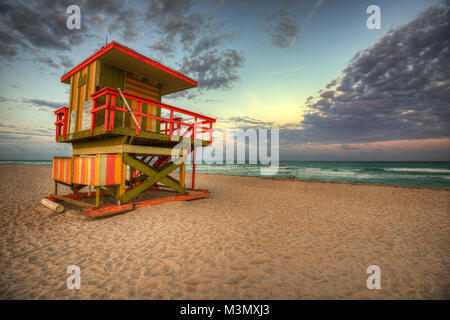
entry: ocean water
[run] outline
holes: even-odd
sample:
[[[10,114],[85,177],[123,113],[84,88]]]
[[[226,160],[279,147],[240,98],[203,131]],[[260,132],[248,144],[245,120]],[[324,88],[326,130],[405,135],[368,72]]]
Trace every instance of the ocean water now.
[[[442,188],[450,188],[450,162],[339,162],[317,161],[293,161],[291,162],[280,162],[278,171],[273,177],[295,178],[300,179],[341,182],[383,184],[393,185],[423,187]],[[198,173],[213,173],[235,175],[260,176],[260,165],[198,165],[196,169]]]
[[[271,177],[306,179],[311,180],[343,182],[361,183],[382,184],[406,186],[441,188],[450,188],[450,162],[344,162],[310,161],[293,161],[285,162],[281,161],[279,167],[278,172]],[[216,164],[212,165],[200,164],[196,166],[197,173],[207,173],[252,176],[261,176],[261,165],[250,165],[240,164],[220,165]],[[5,163],[9,163],[50,166],[52,161],[7,161],[1,160],[0,164]],[[188,166],[188,171],[190,171],[190,166]]]

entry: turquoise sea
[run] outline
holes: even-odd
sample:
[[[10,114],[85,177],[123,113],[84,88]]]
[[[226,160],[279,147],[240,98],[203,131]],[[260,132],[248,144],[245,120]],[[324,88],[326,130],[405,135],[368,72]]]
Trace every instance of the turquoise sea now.
[[[450,162],[339,162],[317,161],[281,161],[278,172],[273,177],[293,178],[313,180],[343,182],[381,184],[441,188],[450,188]],[[197,173],[209,173],[235,175],[256,176],[260,176],[260,165],[243,165],[239,164],[225,165],[208,165],[202,164],[197,166]],[[7,163],[25,164],[50,166],[52,161],[9,161],[1,160],[0,164]]]
[[[272,177],[296,178],[301,179],[327,181],[360,183],[383,184],[407,186],[427,187],[438,188],[450,188],[450,162],[339,162],[317,161],[294,161],[284,162],[280,162],[278,173]],[[260,176],[260,166],[256,165],[199,165],[196,172],[236,175]]]

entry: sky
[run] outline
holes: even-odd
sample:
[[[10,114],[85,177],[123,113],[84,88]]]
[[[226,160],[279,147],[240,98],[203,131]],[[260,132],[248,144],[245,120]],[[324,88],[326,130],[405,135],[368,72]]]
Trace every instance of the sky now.
[[[0,0],[0,160],[43,160],[72,153],[70,145],[54,142],[54,110],[68,104],[68,85],[60,83],[61,76],[110,41],[116,41],[198,81],[199,87],[163,97],[163,102],[217,118],[216,129],[257,128],[280,129],[280,160],[429,161],[450,161],[450,25],[449,0],[409,0],[370,1],[360,0],[301,0],[279,1],[245,0],[199,1],[190,0],[100,1]],[[66,26],[67,6],[77,4],[81,11],[81,30],[69,30]],[[365,23],[370,15],[366,11],[370,5],[378,5],[381,13],[381,29],[369,29]]]

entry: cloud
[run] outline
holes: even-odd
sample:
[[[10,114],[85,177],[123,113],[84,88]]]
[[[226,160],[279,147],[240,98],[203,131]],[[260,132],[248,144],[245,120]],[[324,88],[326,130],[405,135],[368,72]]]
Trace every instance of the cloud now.
[[[143,18],[137,9],[121,9],[115,16],[109,26],[108,31],[114,33],[112,32],[117,32],[125,41],[129,42],[133,42],[137,40],[139,33],[140,24],[139,23]]]
[[[60,68],[58,64],[49,57],[53,53],[57,53],[61,59],[61,66],[67,68],[72,64],[70,58],[66,53],[70,52],[73,46],[78,46],[88,39],[94,37],[93,33],[96,33],[106,27],[109,32],[118,35],[127,41],[135,41],[140,30],[138,21],[144,21],[137,10],[127,6],[125,2],[118,0],[99,0],[95,1],[81,0],[76,3],[81,8],[81,30],[69,30],[66,25],[67,15],[66,11],[68,6],[74,3],[70,0],[55,1],[45,0],[39,0],[27,2],[12,0],[5,0],[0,5],[0,40],[2,44],[0,51],[0,56],[10,60],[23,53],[32,55],[35,61],[42,63],[52,68]],[[104,16],[108,16],[108,24],[105,23]]]
[[[69,30],[66,26],[67,13],[65,9],[74,2],[67,0],[63,0],[55,3],[49,0],[38,0],[29,2],[6,0],[0,4],[0,39],[2,43],[0,50],[0,58],[11,60],[23,58],[32,60],[47,67],[57,74],[60,68],[70,69],[74,66],[72,54],[73,48],[95,37],[100,39],[98,32],[108,32],[116,40],[120,39],[126,42],[133,42],[152,31],[158,36],[147,46],[163,55],[163,58],[181,56],[175,64],[190,76],[199,81],[201,90],[230,88],[239,78],[238,71],[244,64],[245,59],[243,53],[231,47],[226,47],[225,43],[233,38],[229,33],[223,32],[223,25],[217,25],[214,21],[214,13],[222,7],[223,1],[217,1],[206,6],[199,6],[197,2],[189,0],[151,0],[142,4],[118,0],[108,1],[104,0],[94,1],[81,0],[76,3],[81,8],[81,30]],[[194,93],[183,96],[195,97]]]
[[[322,6],[325,1],[326,0],[316,0],[314,5],[312,9],[309,13],[305,20],[304,24],[306,24],[311,20],[314,15],[319,9]]]
[[[166,57],[174,57],[175,55],[175,41],[169,37],[164,37],[166,38],[161,38],[155,43],[151,45],[150,44],[150,48],[157,51],[162,54]]]
[[[179,40],[184,49],[189,49],[199,33],[200,29],[206,27],[205,14],[200,12],[190,13],[193,6],[193,1],[183,0],[152,0],[149,5],[146,14],[146,18],[152,21],[156,30],[160,35],[160,39],[155,42],[151,47],[156,50],[160,50],[164,54],[173,53],[174,47],[174,43]]]
[[[295,16],[290,17],[287,11],[283,9],[272,14],[268,18],[269,23],[268,30],[271,39],[271,43],[275,46],[281,48],[285,48],[291,45],[300,33],[301,29],[300,23]]]
[[[341,149],[349,151],[358,150],[360,150],[360,148],[358,147],[351,146],[347,144],[342,144],[340,147]]]
[[[164,16],[179,16],[190,9],[193,3],[193,0],[151,0],[147,12],[147,18],[158,18]]]
[[[303,27],[310,21],[313,16],[322,5],[324,0],[315,1],[314,6],[311,8],[305,7],[309,4],[305,2],[288,0],[280,2],[282,3],[280,8],[266,17],[267,23],[264,29],[269,35],[271,44],[282,49],[291,46],[300,35]],[[292,12],[306,12],[306,16],[302,18]]]
[[[4,140],[6,140],[10,138],[19,139],[28,139],[31,137],[41,136],[44,137],[52,137],[54,133],[52,132],[39,132],[35,131],[31,132],[9,131],[8,131],[0,130],[0,138]]]
[[[16,101],[13,99],[7,98],[3,96],[0,96],[0,103],[10,102],[12,101]]]
[[[299,145],[292,145],[280,144],[280,158],[284,160],[298,160],[317,161],[317,160],[334,161],[409,161],[413,160],[418,161],[445,161],[449,159],[450,153],[450,139],[445,138],[441,139],[405,140],[374,142],[348,145],[355,150],[350,151],[342,148],[342,144],[329,144],[311,143]]]
[[[7,39],[6,53],[10,55],[16,55],[18,46],[26,49],[31,46],[35,48],[62,50],[68,50],[73,43],[80,43],[82,40],[82,33],[68,30],[66,26],[66,6],[59,2],[57,3],[42,0],[25,4],[23,1],[7,1],[3,2],[0,12],[0,23],[4,32],[9,33],[12,39]]]
[[[301,124],[303,129],[289,131],[289,136],[300,141],[330,143],[343,143],[366,142],[389,140],[442,138],[450,136],[450,52],[450,16],[448,7],[432,6],[409,23],[390,32],[371,47],[356,54],[340,77],[331,81],[326,87],[328,91],[321,91],[319,95],[305,102],[308,109]]]
[[[180,48],[184,54],[182,60],[178,63],[179,71],[199,81],[198,89],[189,93],[177,93],[167,97],[172,99],[181,97],[191,99],[195,98],[198,93],[203,90],[230,88],[239,78],[238,71],[244,65],[245,59],[243,52],[239,52],[235,49],[223,47],[225,43],[234,37],[230,34],[222,31],[222,26],[215,23],[213,15],[222,5],[224,1],[217,1],[211,4],[209,11],[198,11],[194,1],[176,0],[163,1],[159,0],[152,0],[149,5],[146,16],[154,22],[156,32],[161,36],[149,47],[161,53],[163,58],[174,57]]]
[[[59,56],[61,66],[66,67],[64,68],[71,69],[74,65],[74,64],[71,58],[72,57],[70,57],[66,55],[59,55],[58,58]]]
[[[9,121],[0,122],[0,159],[47,159],[55,155],[55,151],[62,154],[67,147],[68,146],[58,145],[54,142],[54,128],[41,127],[24,122],[16,123]]]
[[[36,55],[34,61],[40,62],[43,63],[52,68],[58,69],[59,67],[59,65],[53,61],[54,60],[48,57],[43,57],[37,54]]]
[[[213,13],[220,8],[224,4],[225,0],[215,0],[212,4],[210,8],[210,13]]]
[[[230,88],[231,84],[239,79],[237,72],[245,63],[245,58],[243,52],[239,52],[231,49],[220,52],[215,50],[204,53],[199,56],[190,58],[185,56],[181,64],[181,72],[182,72],[196,79],[199,83],[199,88],[204,89],[223,89]]]
[[[236,116],[234,117],[230,117],[227,122],[231,122],[236,124],[239,126],[243,126],[241,125],[248,126],[267,127],[272,127],[276,123],[272,122],[262,121],[260,120],[245,116],[244,117]]]
[[[23,102],[31,105],[35,107],[45,107],[53,109],[58,109],[62,107],[67,105],[67,103],[57,102],[50,101],[39,99],[22,99]]]
[[[0,159],[27,159],[31,160],[42,159],[50,159],[55,155],[61,155],[70,156],[71,146],[66,144],[56,144],[54,140],[54,128],[42,127],[25,123],[23,122],[19,123],[7,122],[9,123],[0,122]]]
[[[208,51],[220,45],[226,40],[228,40],[232,38],[232,36],[227,34],[213,34],[215,35],[207,36],[199,40],[194,47],[193,46],[192,53],[193,55],[197,55],[203,52]]]
[[[14,57],[18,52],[18,47],[27,47],[26,43],[14,37],[8,32],[6,32],[2,30],[0,30],[0,41],[2,44],[2,46],[0,46],[0,56],[8,58]]]
[[[204,37],[209,37],[211,32],[221,39],[222,36],[220,30],[212,24],[213,18],[207,12],[193,11],[194,5],[194,1],[174,0],[154,0],[150,2],[146,15],[146,18],[152,21],[155,32],[161,36],[150,46],[154,50],[159,51],[162,55],[173,57],[180,44],[183,51],[191,50],[196,42]],[[197,51],[200,46],[196,45]]]

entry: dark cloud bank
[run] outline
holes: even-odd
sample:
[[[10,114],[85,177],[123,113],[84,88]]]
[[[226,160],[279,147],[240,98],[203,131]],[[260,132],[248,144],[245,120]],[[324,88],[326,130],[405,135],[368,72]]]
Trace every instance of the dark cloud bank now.
[[[155,22],[155,31],[160,37],[149,47],[153,50],[159,52],[162,56],[169,57],[174,55],[177,50],[182,50],[184,56],[177,66],[180,71],[192,77],[198,81],[200,90],[219,89],[227,89],[239,79],[238,70],[245,64],[245,58],[243,52],[223,46],[233,38],[232,34],[224,32],[222,26],[215,23],[213,13],[224,3],[219,1],[210,2],[210,10],[204,11],[195,10],[195,2],[190,0],[153,0],[150,4],[145,16]],[[167,97],[193,97],[192,92],[181,92]]]
[[[182,57],[173,67],[196,79],[199,83],[200,90],[217,89],[228,89],[239,79],[238,71],[245,63],[244,53],[226,45],[234,36],[222,31],[224,27],[214,22],[214,12],[219,9],[224,1],[202,1],[202,11],[198,8],[199,1],[185,0],[152,0],[141,2],[127,2],[119,0],[99,0],[95,1],[81,0],[76,1],[66,0],[59,1],[41,0],[27,2],[18,0],[7,0],[0,3],[0,39],[2,43],[0,50],[0,57],[10,61],[23,57],[23,53],[31,55],[34,61],[55,69],[68,69],[74,66],[73,60],[70,54],[74,47],[91,40],[98,41],[98,49],[103,45],[105,35],[133,48],[133,44],[138,40],[147,44],[148,52],[141,52],[151,56],[160,55],[161,62],[181,51]],[[66,26],[66,8],[73,3],[81,8],[81,30],[68,30]],[[188,97],[196,95],[191,93]],[[183,94],[171,96],[178,97]]]
[[[259,127],[279,127],[281,140],[285,146],[309,143],[330,144],[342,144],[342,149],[347,151],[358,150],[347,144],[356,143],[366,143],[382,141],[450,138],[450,22],[449,5],[431,7],[407,24],[390,32],[371,47],[356,54],[351,60],[341,76],[333,80],[315,96],[311,96],[305,101],[308,110],[301,123],[290,123],[279,126],[273,123],[242,117],[234,117],[224,120],[244,129]]]
[[[171,66],[199,81],[199,88],[190,91],[169,95],[168,98],[184,97],[189,98],[194,97],[203,90],[218,89],[230,89],[239,79],[239,71],[245,64],[245,54],[230,44],[235,34],[224,31],[224,25],[216,21],[215,14],[225,5],[223,0],[210,1],[182,0],[151,0],[139,2],[116,0],[76,0],[63,0],[59,1],[45,0],[26,1],[18,0],[5,0],[0,3],[0,57],[9,61],[22,58],[24,54],[30,55],[33,61],[48,66],[57,73],[72,68],[80,59],[71,57],[72,48],[89,41],[97,42],[98,49],[104,43],[106,35],[133,48],[136,42],[147,43],[148,52],[141,52],[156,57],[163,63],[181,53],[182,58]],[[299,35],[301,29],[299,17],[292,14],[293,8],[301,2],[288,0],[280,3],[279,9],[267,14],[265,22],[272,45],[281,48],[289,47]],[[66,26],[67,15],[66,8],[74,3],[81,8],[81,30],[68,30]],[[314,7],[307,10],[310,17],[323,1],[319,0]],[[233,3],[234,9],[239,10],[239,3]]]
[[[331,143],[349,143],[393,140],[441,138],[450,136],[450,22],[449,5],[442,7],[432,6],[411,22],[390,32],[373,46],[356,54],[340,77],[330,82],[318,96],[308,99],[306,103],[309,109],[301,124],[303,129],[284,129],[284,135],[289,141]]]
[[[136,17],[136,10],[132,12],[124,7],[121,0],[96,1],[80,0],[76,1],[66,0],[59,1],[45,0],[26,1],[14,0],[8,0],[0,2],[0,39],[2,43],[0,50],[0,57],[10,60],[17,58],[23,53],[28,53],[33,57],[34,61],[42,63],[57,70],[61,67],[68,68],[72,67],[73,63],[69,55],[73,46],[77,46],[94,36],[94,33],[102,32],[104,28],[98,22],[103,20],[106,15],[112,22],[109,27],[114,26],[115,32],[128,35],[130,39],[136,35],[137,29],[131,18]],[[81,9],[81,30],[69,30],[66,25],[67,16],[66,9],[73,4],[78,5]],[[51,58],[46,54],[50,51],[58,54],[59,61]],[[92,20],[96,23],[88,23]]]

